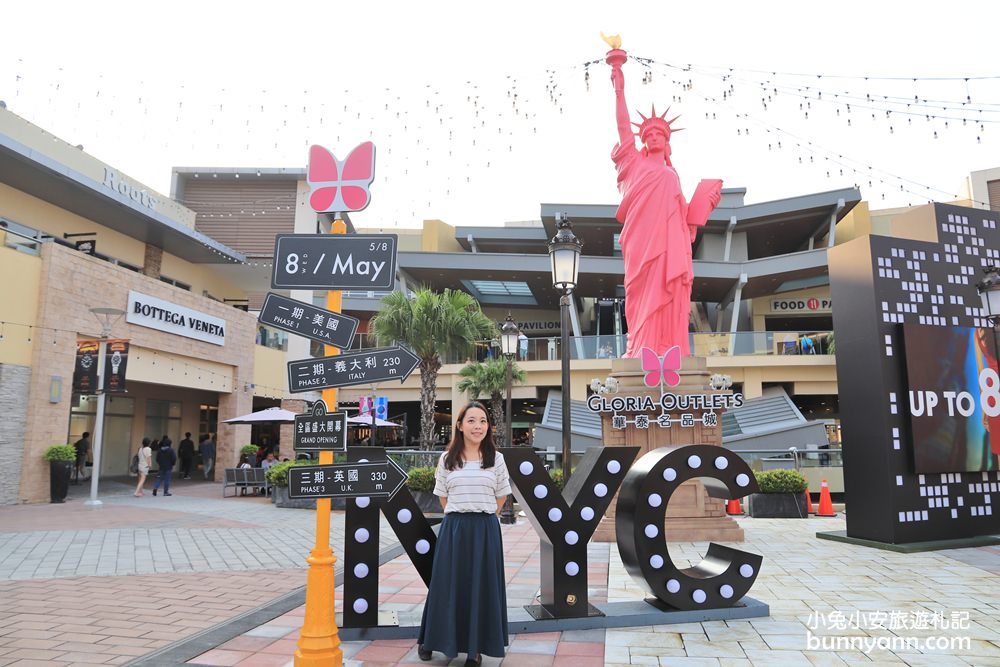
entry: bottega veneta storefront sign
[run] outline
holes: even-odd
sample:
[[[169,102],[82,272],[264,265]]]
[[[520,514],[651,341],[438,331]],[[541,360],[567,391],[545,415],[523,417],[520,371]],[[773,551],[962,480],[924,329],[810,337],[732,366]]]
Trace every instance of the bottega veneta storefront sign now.
[[[225,345],[225,320],[215,317],[160,299],[130,290],[128,303],[126,320],[130,323],[222,346]]]
[[[104,174],[103,186],[134,201],[151,210],[156,210],[159,200],[151,195],[147,190],[139,187],[125,179],[115,170],[105,167]]]

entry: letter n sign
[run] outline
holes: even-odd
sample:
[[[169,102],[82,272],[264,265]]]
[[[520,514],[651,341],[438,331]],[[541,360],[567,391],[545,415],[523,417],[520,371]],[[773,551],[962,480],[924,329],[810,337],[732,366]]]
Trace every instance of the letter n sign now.
[[[532,448],[515,447],[501,449],[512,480],[514,493],[540,538],[541,596],[539,605],[526,608],[536,619],[581,617],[604,614],[589,604],[587,544],[625,477],[625,473],[639,451],[639,447],[590,448],[578,466],[564,492],[560,492]]]
[[[379,553],[380,511],[386,518],[425,584],[429,586],[432,568],[436,536],[408,488],[404,485],[390,500],[364,497],[346,500],[343,595],[344,599],[342,628],[374,627],[378,625]],[[384,461],[387,457],[382,447],[369,448],[353,447],[348,449],[349,461]]]

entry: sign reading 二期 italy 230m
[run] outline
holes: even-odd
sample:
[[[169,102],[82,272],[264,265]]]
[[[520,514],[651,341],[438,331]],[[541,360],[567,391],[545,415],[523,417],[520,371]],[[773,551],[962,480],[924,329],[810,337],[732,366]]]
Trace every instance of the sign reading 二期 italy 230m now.
[[[330,289],[390,290],[395,286],[397,236],[392,234],[366,235],[296,234],[278,234],[276,238],[271,285],[273,289]]]
[[[342,349],[349,348],[359,325],[358,319],[273,293],[268,293],[258,317],[260,323]]]
[[[310,466],[294,466],[288,469],[288,489],[290,498],[351,498],[364,497],[391,498],[404,484],[408,477],[407,473],[394,461],[390,458],[384,461]]]
[[[410,374],[421,360],[406,348],[398,347],[384,348],[354,352],[328,357],[288,362],[289,391],[293,393],[330,388],[336,388],[364,384],[370,384],[397,379],[402,383]]]

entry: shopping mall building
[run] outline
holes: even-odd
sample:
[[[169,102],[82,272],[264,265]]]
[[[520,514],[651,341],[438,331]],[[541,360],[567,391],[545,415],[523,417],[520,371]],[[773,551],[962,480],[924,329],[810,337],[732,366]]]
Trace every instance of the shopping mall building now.
[[[134,309],[137,301],[165,311],[185,309],[222,326],[195,337],[153,317],[126,316],[115,322],[110,337],[130,340],[126,393],[108,397],[101,474],[126,475],[131,451],[141,438],[218,432],[219,466],[233,466],[244,443],[276,444],[290,456],[290,433],[275,429],[224,425],[223,420],[276,404],[296,410],[318,395],[288,393],[285,362],[320,354],[309,342],[257,324],[255,315],[268,291],[275,234],[326,231],[331,220],[310,210],[304,169],[175,168],[169,196],[155,192],[108,165],[4,110],[0,114],[0,274],[6,287],[0,301],[0,459],[8,483],[0,487],[0,504],[47,499],[48,469],[41,456],[49,445],[74,441],[95,425],[94,397],[72,393],[77,341],[97,339],[102,327],[92,308]],[[745,450],[811,449],[839,445],[837,386],[827,248],[867,233],[888,234],[898,210],[871,212],[855,187],[747,204],[744,189],[728,189],[695,244],[691,327],[693,352],[706,357],[710,371],[729,375],[748,400],[744,408],[724,416],[726,445]],[[360,232],[399,234],[397,289],[462,289],[476,296],[488,315],[500,323],[510,311],[525,336],[517,360],[528,380],[513,390],[515,434],[541,448],[558,447],[561,393],[558,292],[552,287],[547,242],[555,233],[555,213],[566,212],[583,246],[578,287],[572,297],[571,384],[574,448],[600,444],[600,422],[583,407],[592,380],[608,376],[612,358],[625,350],[624,276],[614,204],[542,204],[540,220],[493,227],[454,226],[432,219],[417,229],[356,229]],[[409,427],[376,436],[378,442],[407,445],[418,432],[419,380],[415,372],[405,383],[382,383],[376,391],[389,399],[389,415]],[[437,422],[443,438],[450,434],[452,407],[468,400],[457,390],[458,372],[467,361],[499,353],[488,340],[445,361],[438,380]],[[366,331],[384,292],[345,292],[342,311],[361,319],[356,347],[372,346]],[[970,175],[968,200],[1000,204],[1000,169]],[[340,404],[351,409],[367,389],[343,389]],[[325,294],[294,290],[286,295],[323,305]]]

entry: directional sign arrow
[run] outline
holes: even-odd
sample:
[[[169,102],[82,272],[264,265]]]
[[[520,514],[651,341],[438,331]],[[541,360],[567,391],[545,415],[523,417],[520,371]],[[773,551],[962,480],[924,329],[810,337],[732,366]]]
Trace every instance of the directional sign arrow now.
[[[290,362],[286,365],[288,369],[289,391],[292,393],[365,384],[365,385],[397,379],[402,383],[409,376],[421,360],[406,348],[397,346],[392,348],[382,348],[346,353],[336,356]]]
[[[359,319],[269,292],[258,316],[258,322],[298,335],[343,349],[350,347],[359,324]]]
[[[288,490],[290,498],[356,498],[361,497],[392,498],[405,483],[409,476],[392,458],[383,461],[310,466],[293,466],[288,469]]]

